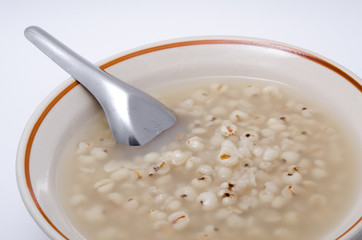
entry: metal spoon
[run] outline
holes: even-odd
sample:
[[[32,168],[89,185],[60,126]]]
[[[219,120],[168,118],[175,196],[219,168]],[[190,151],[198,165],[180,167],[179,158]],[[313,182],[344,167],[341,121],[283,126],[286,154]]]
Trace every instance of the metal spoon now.
[[[24,33],[25,37],[62,68],[88,89],[99,102],[104,111],[114,138],[116,142],[127,145],[134,146],[144,145],[165,130],[175,124],[176,119],[172,112],[159,102],[147,94],[139,90],[134,88],[105,72],[76,53],[39,27],[32,26],[25,29]]]

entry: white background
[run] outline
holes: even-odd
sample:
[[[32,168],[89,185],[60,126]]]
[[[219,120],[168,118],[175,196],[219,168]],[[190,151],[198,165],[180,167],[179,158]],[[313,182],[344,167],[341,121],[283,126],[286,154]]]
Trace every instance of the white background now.
[[[302,1],[284,0],[225,0],[221,1],[211,0],[189,1],[154,0],[150,1],[124,0],[113,1],[73,0],[52,1],[30,0],[0,0],[0,121],[0,239],[15,239],[40,240],[48,238],[35,223],[25,208],[17,189],[15,173],[15,163],[17,146],[25,125],[38,104],[57,86],[69,76],[28,42],[23,36],[23,30],[30,25],[41,26],[92,62],[98,61],[116,53],[149,43],[170,38],[199,35],[237,35],[264,38],[289,43],[318,53],[341,64],[359,76],[362,77],[362,0],[306,0]]]

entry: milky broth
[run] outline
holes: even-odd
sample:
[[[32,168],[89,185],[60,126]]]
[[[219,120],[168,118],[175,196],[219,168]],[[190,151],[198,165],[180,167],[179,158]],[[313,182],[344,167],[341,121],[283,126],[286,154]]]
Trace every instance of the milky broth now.
[[[320,239],[333,229],[346,214],[356,195],[358,173],[356,156],[351,135],[333,114],[328,113],[323,104],[311,104],[310,99],[301,98],[295,89],[272,82],[248,79],[221,78],[187,81],[150,90],[153,95],[175,112],[178,124],[144,147],[128,147],[115,144],[103,114],[100,113],[83,126],[70,142],[65,152],[58,176],[59,196],[69,219],[86,239],[118,240],[127,239],[254,239]]]

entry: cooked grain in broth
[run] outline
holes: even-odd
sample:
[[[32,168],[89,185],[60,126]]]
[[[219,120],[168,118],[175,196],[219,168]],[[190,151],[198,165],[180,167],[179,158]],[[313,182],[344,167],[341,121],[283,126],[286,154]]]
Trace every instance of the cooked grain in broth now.
[[[74,225],[84,237],[91,240],[156,239],[304,239],[320,239],[338,224],[352,202],[357,174],[354,167],[357,162],[351,146],[352,140],[348,138],[343,126],[335,125],[332,115],[324,112],[323,105],[313,104],[295,96],[295,90],[275,83],[242,79],[213,79],[187,82],[175,86],[160,87],[151,92],[176,113],[178,121],[177,126],[147,146],[140,148],[125,147],[114,143],[112,136],[102,113],[95,117],[81,129],[64,154],[64,164],[59,173],[59,194],[65,210]]]

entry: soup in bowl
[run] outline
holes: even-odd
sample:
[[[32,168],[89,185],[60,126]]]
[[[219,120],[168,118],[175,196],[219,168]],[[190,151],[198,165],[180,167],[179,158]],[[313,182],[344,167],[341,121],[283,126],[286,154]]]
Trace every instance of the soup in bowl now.
[[[89,93],[73,79],[68,80],[51,94],[39,107],[27,125],[19,147],[17,166],[19,188],[26,205],[35,220],[49,236],[55,239],[190,239],[233,239],[237,236],[246,239],[350,239],[358,236],[361,230],[362,192],[360,183],[362,134],[360,127],[362,108],[360,79],[344,68],[314,53],[284,44],[265,40],[234,37],[205,37],[171,40],[154,44],[117,55],[99,64],[102,69],[134,86],[150,93],[176,113],[177,124],[144,147],[126,147],[115,143],[99,105]]]

